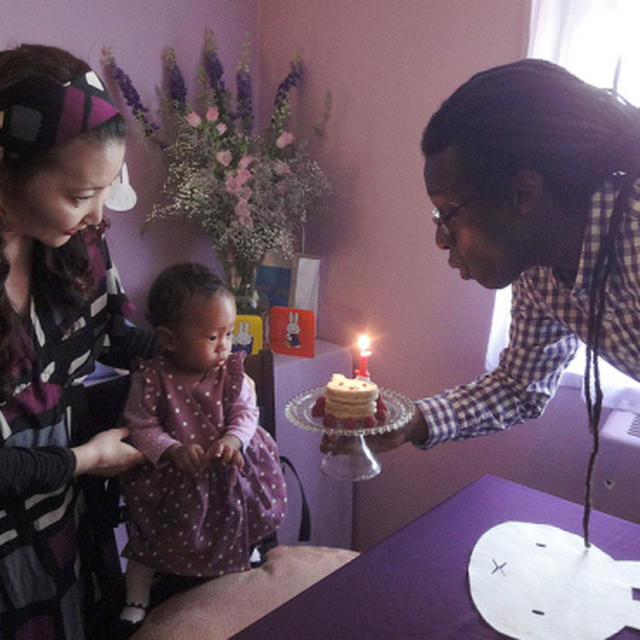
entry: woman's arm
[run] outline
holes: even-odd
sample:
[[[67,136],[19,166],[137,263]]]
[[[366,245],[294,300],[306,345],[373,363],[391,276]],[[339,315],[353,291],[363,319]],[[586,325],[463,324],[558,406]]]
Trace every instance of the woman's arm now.
[[[73,475],[76,468],[76,459],[71,450],[63,447],[52,446],[32,449],[17,447],[4,447],[0,449],[0,495],[4,498],[20,498],[39,493],[45,493],[53,491],[66,484]]]
[[[129,429],[119,428],[102,432],[83,445],[69,449],[64,447],[52,446],[29,449],[18,447],[4,447],[0,449],[0,497],[14,499],[54,491],[68,483],[72,477],[86,473],[106,477],[114,476],[137,464],[144,462],[144,456],[133,447],[121,441],[129,435]]]
[[[142,453],[122,440],[130,435],[130,429],[121,427],[104,431],[99,433],[86,443],[71,449],[75,459],[75,470],[74,475],[88,474],[106,477],[111,477],[117,475],[138,464],[142,463],[145,459]]]

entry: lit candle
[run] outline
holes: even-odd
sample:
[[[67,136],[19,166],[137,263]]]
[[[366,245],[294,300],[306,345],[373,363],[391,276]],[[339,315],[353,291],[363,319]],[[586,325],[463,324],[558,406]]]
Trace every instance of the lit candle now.
[[[367,369],[367,362],[372,352],[369,348],[370,346],[370,338],[366,335],[360,335],[358,338],[358,344],[360,351],[360,364],[359,369],[356,370],[356,377],[369,378],[369,373]]]

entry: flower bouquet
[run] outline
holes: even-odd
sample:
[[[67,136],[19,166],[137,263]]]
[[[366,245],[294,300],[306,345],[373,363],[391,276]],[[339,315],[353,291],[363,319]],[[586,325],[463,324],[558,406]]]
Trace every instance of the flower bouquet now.
[[[117,64],[111,51],[106,49],[103,61],[137,120],[144,135],[156,143],[166,158],[167,172],[160,199],[152,208],[146,221],[170,218],[180,218],[196,222],[205,230],[238,300],[239,310],[246,313],[256,311],[255,272],[269,250],[279,251],[285,259],[291,257],[313,201],[331,191],[329,181],[320,167],[306,152],[306,141],[298,141],[287,126],[291,109],[290,92],[302,79],[302,60],[298,56],[292,61],[288,73],[277,89],[273,112],[264,133],[253,132],[252,82],[248,62],[248,45],[236,69],[236,93],[234,110],[231,91],[227,88],[213,33],[208,29],[205,34],[203,64],[199,71],[200,95],[198,109],[187,103],[187,88],[173,48],[167,49],[164,58],[168,86],[166,91],[159,90],[161,126],[152,120],[130,78]],[[331,105],[331,95],[327,92],[322,123],[313,130],[320,135],[328,119]]]

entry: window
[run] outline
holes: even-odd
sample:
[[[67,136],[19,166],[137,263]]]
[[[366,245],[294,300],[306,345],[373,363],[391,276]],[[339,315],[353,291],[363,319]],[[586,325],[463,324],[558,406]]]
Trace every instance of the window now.
[[[640,21],[640,2],[636,0],[532,0],[532,8],[528,57],[547,59],[561,65],[591,84],[615,89],[633,104],[640,105],[640,39],[637,34]],[[622,373],[601,359],[599,365],[605,406],[633,411],[640,414],[640,383]],[[496,293],[491,330],[487,349],[486,366],[490,370],[497,366],[499,353],[507,344],[510,319],[511,288],[507,287]],[[585,363],[585,349],[583,345],[563,376],[562,385],[581,387]]]

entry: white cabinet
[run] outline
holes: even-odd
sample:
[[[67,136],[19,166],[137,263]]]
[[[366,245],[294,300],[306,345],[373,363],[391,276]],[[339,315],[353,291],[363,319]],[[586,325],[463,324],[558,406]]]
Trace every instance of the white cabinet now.
[[[352,355],[348,348],[317,339],[315,358],[304,358],[274,353],[276,408],[276,437],[280,453],[288,458],[294,465],[300,477],[309,504],[311,517],[311,544],[350,548],[352,539],[353,483],[340,481],[328,477],[320,471],[321,453],[319,449],[321,434],[300,429],[286,420],[284,413],[285,406],[289,399],[307,389],[325,385],[333,372],[352,376]],[[286,469],[285,474],[288,488],[289,506],[287,517],[279,529],[278,538],[281,544],[293,544],[297,541],[300,522],[301,502],[298,485],[290,470]]]

